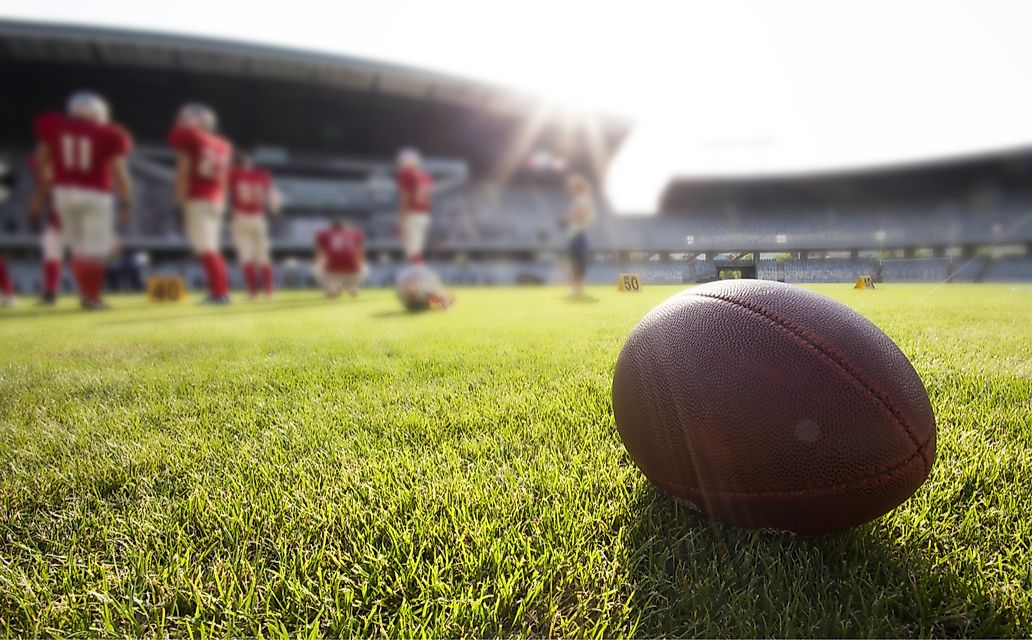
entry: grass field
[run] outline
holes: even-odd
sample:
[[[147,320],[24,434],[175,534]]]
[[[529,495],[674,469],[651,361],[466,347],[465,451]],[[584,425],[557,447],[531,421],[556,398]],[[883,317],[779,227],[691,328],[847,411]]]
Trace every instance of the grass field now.
[[[819,539],[743,531],[712,524],[658,496],[629,460],[614,429],[609,393],[614,364],[622,342],[643,314],[678,288],[649,287],[637,295],[596,288],[593,302],[570,302],[555,288],[458,290],[459,305],[445,314],[403,315],[389,291],[370,291],[357,300],[325,301],[313,292],[285,294],[276,301],[219,308],[148,305],[137,298],[115,298],[112,312],[83,315],[66,299],[57,310],[0,310],[0,634],[75,634],[496,636],[945,636],[1032,636],[1032,286],[888,285],[866,292],[839,285],[814,287],[860,310],[896,340],[926,382],[939,423],[938,458],[928,481],[912,499],[883,519],[844,534]]]

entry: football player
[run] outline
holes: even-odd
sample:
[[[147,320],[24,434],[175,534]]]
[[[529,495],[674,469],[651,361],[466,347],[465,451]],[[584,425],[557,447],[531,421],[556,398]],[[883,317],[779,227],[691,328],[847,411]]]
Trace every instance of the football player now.
[[[131,221],[133,190],[126,159],[133,146],[132,137],[122,127],[109,122],[109,109],[105,101],[95,93],[82,91],[72,95],[68,102],[67,114],[48,112],[37,117],[33,126],[37,138],[36,167],[50,169],[37,172],[39,193],[52,193],[53,205],[59,216],[65,239],[72,251],[72,269],[78,286],[82,308],[87,311],[107,308],[101,297],[107,257],[112,247],[115,206],[111,191],[113,186],[118,197],[120,217],[124,225]]]
[[[270,256],[268,229],[265,213],[278,214],[278,201],[270,174],[265,169],[255,167],[250,156],[238,152],[236,164],[229,172],[229,187],[232,217],[232,229],[235,247],[241,264],[250,299],[256,299],[259,293],[259,284],[267,297],[271,297],[274,287],[274,274]]]
[[[323,287],[327,297],[338,297],[342,290],[347,290],[351,297],[357,296],[359,286],[368,273],[364,255],[364,235],[360,229],[349,224],[344,219],[335,219],[330,227],[319,232],[315,237],[316,259],[315,271],[317,279]]]
[[[169,143],[176,152],[177,160],[175,187],[175,201],[184,220],[186,234],[205,271],[208,284],[208,294],[203,304],[227,304],[229,300],[229,281],[227,269],[219,248],[227,178],[233,147],[227,139],[216,134],[217,123],[214,111],[207,106],[197,103],[188,103],[181,108],[168,137]]]
[[[52,181],[50,166],[40,167],[35,156],[29,158],[29,169],[33,182],[33,193],[29,209],[30,223],[34,229],[43,217],[43,225],[41,237],[43,294],[38,304],[42,306],[52,306],[56,303],[62,268],[63,240],[60,219],[54,208],[49,186]]]
[[[398,168],[396,180],[399,197],[399,211],[398,228],[401,236],[406,258],[410,264],[422,264],[424,260],[423,253],[427,234],[430,224],[429,216],[433,183],[430,175],[422,169],[422,159],[415,149],[404,149],[399,153],[397,161]]]
[[[588,244],[587,231],[595,217],[595,209],[588,180],[579,175],[572,175],[567,182],[567,188],[570,198],[570,205],[564,217],[564,222],[567,228],[568,248],[568,253],[571,264],[572,275],[571,292],[573,296],[582,296],[584,292],[585,277],[588,255]]]
[[[14,295],[13,284],[8,271],[8,268],[3,256],[0,256],[0,307],[10,307],[15,306],[16,302]]]
[[[0,307],[10,307],[16,305],[16,299],[14,295],[13,283],[8,272],[8,268],[3,255],[0,255]],[[14,184],[14,177],[9,170],[5,162],[0,162],[0,203],[6,201]]]

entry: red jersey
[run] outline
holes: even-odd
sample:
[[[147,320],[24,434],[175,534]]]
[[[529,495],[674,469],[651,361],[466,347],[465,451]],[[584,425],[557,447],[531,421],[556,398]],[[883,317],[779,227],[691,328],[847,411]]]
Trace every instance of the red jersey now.
[[[189,199],[220,202],[224,200],[226,182],[232,151],[232,144],[223,137],[193,127],[176,125],[170,132],[168,138],[169,144],[175,149],[188,155],[190,162],[188,193]]]
[[[430,207],[432,184],[432,179],[429,174],[419,169],[413,168],[407,168],[399,171],[396,176],[397,188],[403,199],[408,202],[407,210],[413,213],[429,213]]]
[[[361,230],[353,227],[344,227],[339,229],[331,228],[320,231],[315,238],[315,243],[325,260],[325,271],[333,273],[354,273],[359,271],[362,259],[364,236]]]
[[[232,210],[247,215],[260,215],[265,211],[272,189],[272,181],[268,172],[260,168],[232,168],[229,173],[228,183]]]
[[[70,187],[109,192],[112,186],[112,161],[130,152],[133,145],[131,136],[118,125],[107,123],[97,123],[52,112],[39,115],[34,122],[34,132],[39,141],[48,147],[53,187]]]
[[[45,223],[49,227],[59,230],[61,229],[61,221],[55,210],[51,197],[46,200],[43,204],[43,209],[42,213],[45,219]],[[30,174],[37,189],[41,187],[42,177],[38,171],[38,165],[36,156],[29,156],[28,161],[28,166]]]

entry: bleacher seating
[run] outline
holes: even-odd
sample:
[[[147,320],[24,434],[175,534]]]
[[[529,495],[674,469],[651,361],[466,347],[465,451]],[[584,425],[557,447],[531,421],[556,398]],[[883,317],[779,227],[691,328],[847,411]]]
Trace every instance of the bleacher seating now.
[[[764,250],[773,250],[777,247],[834,249],[975,244],[1032,241],[1032,201],[989,209],[959,208],[930,213],[919,209],[873,213],[858,211],[770,211],[751,216],[724,213],[702,216],[611,217],[591,232],[594,243],[601,248],[625,249],[646,248],[666,251],[748,249],[758,247]]]
[[[1019,257],[1018,256],[1001,258],[995,261],[989,269],[985,277],[984,281],[1002,282],[1032,282],[1032,259],[1025,257]]]
[[[778,268],[778,261],[771,259],[759,260],[757,276],[762,279],[780,280],[782,271],[784,281],[790,283],[840,283],[853,282],[860,275],[869,275],[877,272],[874,259],[809,259],[805,261],[783,261],[781,269]]]
[[[937,282],[946,281],[948,274],[948,261],[944,258],[930,258],[924,259],[885,260],[881,261],[881,277],[884,282]]]
[[[886,247],[1021,244],[1032,242],[1032,201],[1017,199],[991,203],[951,202],[929,210],[904,202],[867,211],[845,206],[832,210],[764,210],[747,214],[730,209],[708,213],[630,217],[613,215],[600,193],[598,219],[589,232],[591,247],[613,262],[590,262],[588,278],[598,282],[614,281],[620,271],[640,272],[645,283],[691,283],[717,278],[714,254],[730,250],[793,251],[806,247],[828,251]],[[471,178],[461,160],[435,160],[441,172],[428,241],[431,255],[451,255],[453,259],[438,264],[447,282],[472,283],[561,280],[563,272],[549,256],[562,251],[566,238],[561,220],[569,201],[560,181],[517,180],[504,185]],[[288,204],[286,212],[271,222],[274,247],[282,254],[304,256],[310,249],[313,235],[332,217],[344,215],[364,229],[372,252],[401,250],[395,231],[395,196],[388,163],[282,153],[268,156]],[[981,255],[971,258],[884,259],[879,266],[873,258],[788,260],[762,260],[757,263],[757,277],[795,282],[849,282],[862,274],[877,274],[884,282],[999,281],[1032,279],[1032,259],[1025,257],[989,258]],[[166,148],[143,146],[130,163],[136,186],[136,221],[120,233],[128,246],[166,256],[180,254],[171,264],[192,279],[194,266],[172,200],[173,158]],[[39,289],[38,267],[30,256],[37,251],[38,238],[26,219],[31,183],[22,175],[6,203],[0,204],[0,248],[18,250],[10,256],[19,288],[30,292]],[[372,281],[387,283],[392,277],[392,267],[376,264]],[[10,166],[26,167],[27,151],[7,157]],[[307,275],[283,274],[292,281],[306,282]],[[349,172],[346,181],[333,171]],[[511,259],[512,255],[524,255],[522,263]],[[458,257],[475,254],[474,262]],[[669,254],[691,258],[670,260]]]
[[[985,271],[990,263],[987,259],[980,257],[966,259],[958,258],[953,260],[953,282],[974,282],[984,275]]]

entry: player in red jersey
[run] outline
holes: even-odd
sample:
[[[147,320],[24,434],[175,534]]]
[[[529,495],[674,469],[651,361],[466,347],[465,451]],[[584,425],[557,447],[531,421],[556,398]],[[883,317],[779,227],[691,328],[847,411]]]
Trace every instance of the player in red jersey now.
[[[236,166],[229,171],[229,186],[231,209],[233,213],[232,230],[237,254],[241,264],[250,300],[257,298],[260,284],[266,296],[271,297],[274,287],[274,274],[270,256],[267,221],[264,213],[278,213],[278,203],[271,176],[265,169],[255,167],[249,155],[238,153]]]
[[[430,224],[429,216],[433,183],[431,176],[422,169],[422,163],[419,153],[413,149],[406,149],[399,153],[396,180],[399,197],[399,215],[398,226],[407,260],[411,264],[421,264],[424,260],[423,254],[426,237]]]
[[[16,302],[14,295],[13,283],[8,272],[8,268],[3,256],[0,256],[0,307],[8,307],[15,306]]]
[[[132,148],[132,138],[123,128],[108,122],[108,105],[98,96],[90,92],[78,92],[71,97],[68,104],[68,115],[52,112],[42,114],[35,119],[34,130],[39,143],[36,154],[36,166],[50,169],[36,173],[39,179],[38,192],[53,194],[53,204],[59,216],[65,239],[71,247],[73,259],[72,266],[79,290],[82,307],[87,310],[107,308],[101,298],[107,256],[112,248],[115,204],[111,192],[113,185],[119,199],[122,224],[131,221],[132,184],[125,158]]]
[[[0,307],[10,307],[16,305],[16,299],[14,295],[14,287],[3,255],[0,255]],[[0,163],[0,205],[6,200],[14,183],[13,177],[10,173],[6,164]]]
[[[219,249],[219,244],[228,173],[232,152],[232,144],[226,139],[216,134],[216,116],[210,108],[197,103],[189,103],[180,109],[175,123],[168,136],[169,143],[177,153],[175,192],[176,203],[184,218],[186,234],[206,273],[209,293],[204,303],[225,304],[229,302],[229,282],[227,269]]]
[[[43,293],[38,305],[51,306],[56,303],[62,268],[63,241],[61,221],[54,207],[49,186],[53,180],[49,166],[40,168],[34,156],[29,159],[29,170],[33,180],[34,189],[29,211],[30,222],[34,228],[43,217],[41,241]]]
[[[316,257],[316,278],[324,288],[327,297],[337,297],[344,289],[353,297],[357,296],[359,286],[368,273],[364,255],[364,235],[361,230],[349,224],[342,219],[335,219],[330,227],[319,232],[315,237]]]

